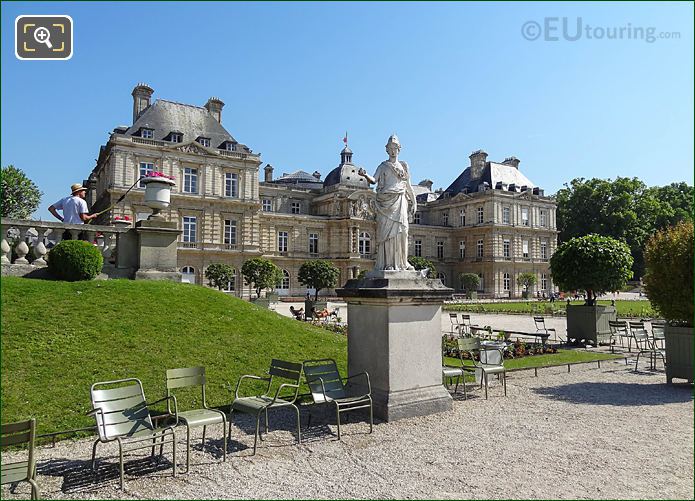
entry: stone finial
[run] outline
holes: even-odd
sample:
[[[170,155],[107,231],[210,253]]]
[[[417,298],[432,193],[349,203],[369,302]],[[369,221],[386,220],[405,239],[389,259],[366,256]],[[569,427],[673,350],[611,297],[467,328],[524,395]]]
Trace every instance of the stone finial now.
[[[22,241],[16,246],[15,251],[18,257],[15,261],[15,264],[29,264],[29,263],[25,256],[29,253],[29,247],[25,241]]]
[[[48,264],[43,257],[47,254],[47,250],[43,242],[39,241],[33,248],[33,253],[36,259],[32,263],[33,265],[41,267],[45,266]]]

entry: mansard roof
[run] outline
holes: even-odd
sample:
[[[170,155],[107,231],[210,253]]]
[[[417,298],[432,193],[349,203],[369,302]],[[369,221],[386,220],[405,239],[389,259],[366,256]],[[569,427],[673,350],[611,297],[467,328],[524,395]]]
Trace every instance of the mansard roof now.
[[[509,185],[515,185],[517,189],[522,186],[526,186],[530,189],[537,186],[533,183],[514,166],[493,162],[487,162],[481,173],[480,177],[473,178],[471,172],[471,167],[466,168],[443,193],[440,197],[448,196],[452,197],[459,193],[466,191],[470,193],[478,191],[479,184],[487,183],[489,188],[494,189],[500,182],[506,190]]]

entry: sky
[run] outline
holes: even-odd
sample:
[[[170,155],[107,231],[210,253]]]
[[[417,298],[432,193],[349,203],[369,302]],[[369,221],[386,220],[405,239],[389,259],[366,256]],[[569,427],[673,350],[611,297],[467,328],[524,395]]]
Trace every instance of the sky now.
[[[586,3],[518,2],[251,3],[241,2],[1,2],[1,164],[19,166],[45,193],[36,217],[51,219],[46,207],[68,193],[70,184],[86,179],[114,126],[132,124],[132,87],[146,81],[155,90],[154,97],[202,106],[213,95],[225,101],[222,120],[227,131],[275,167],[275,175],[298,170],[326,174],[337,165],[346,130],[354,162],[372,172],[386,156],[384,146],[390,134],[397,133],[414,182],[427,178],[444,189],[468,166],[470,152],[483,148],[495,162],[513,155],[521,159],[520,170],[549,195],[574,178],[637,176],[650,186],[682,181],[693,184],[693,3],[646,2]],[[19,61],[14,54],[14,18],[29,14],[68,14],[74,21],[74,56],[68,61]]]

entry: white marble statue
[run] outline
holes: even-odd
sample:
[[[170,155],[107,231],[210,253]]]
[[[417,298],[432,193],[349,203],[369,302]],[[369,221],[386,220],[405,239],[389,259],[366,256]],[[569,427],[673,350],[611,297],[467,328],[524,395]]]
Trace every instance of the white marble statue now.
[[[408,165],[403,161],[398,161],[398,155],[401,148],[397,135],[392,135],[388,140],[386,148],[389,158],[378,166],[374,177],[370,176],[363,168],[357,172],[367,180],[369,184],[376,184],[376,221],[377,227],[376,246],[377,252],[375,270],[414,270],[413,266],[408,263],[408,245],[409,215],[415,213],[416,207],[416,199],[411,185]]]

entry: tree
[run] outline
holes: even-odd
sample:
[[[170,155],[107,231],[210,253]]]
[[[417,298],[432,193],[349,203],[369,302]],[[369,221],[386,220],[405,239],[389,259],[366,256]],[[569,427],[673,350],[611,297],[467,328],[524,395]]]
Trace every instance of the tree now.
[[[428,273],[427,277],[431,279],[436,278],[436,267],[432,261],[422,257],[418,256],[410,256],[408,259],[409,263],[418,271],[428,269]]]
[[[241,269],[241,272],[247,283],[251,284],[255,290],[258,298],[260,298],[261,291],[264,289],[274,287],[281,283],[283,277],[282,270],[269,260],[262,258],[253,258],[244,262]]]
[[[480,278],[477,274],[471,273],[459,273],[459,279],[465,291],[469,293],[477,290],[480,283]]]
[[[525,289],[523,290],[527,292],[529,288],[537,283],[537,278],[535,274],[531,272],[525,272],[520,274],[517,278],[517,284]]]
[[[0,204],[0,216],[9,218],[22,219],[29,219],[38,207],[43,194],[38,188],[35,183],[28,178],[22,170],[17,168],[12,165],[0,168],[0,179],[2,194],[2,200]]]
[[[221,290],[227,286],[231,282],[235,281],[235,273],[233,268],[227,264],[217,263],[213,263],[208,266],[205,271],[205,276],[209,281],[210,286],[215,287]]]
[[[655,309],[666,319],[692,325],[694,310],[693,269],[694,259],[693,255],[694,243],[693,223],[688,221],[660,231],[653,236],[646,245],[646,273],[644,279],[646,293]]]
[[[331,288],[337,285],[340,273],[339,269],[333,265],[330,261],[322,260],[311,260],[303,263],[299,268],[298,277],[300,283],[310,288],[315,288],[315,296],[314,301],[318,300],[319,291],[325,288]]]
[[[631,269],[633,262],[629,247],[624,243],[610,237],[606,237],[594,234],[574,238],[561,244],[553,255],[550,261],[551,272],[555,283],[563,290],[586,290],[586,305],[595,305],[596,297],[607,292],[620,290],[633,275]]]

